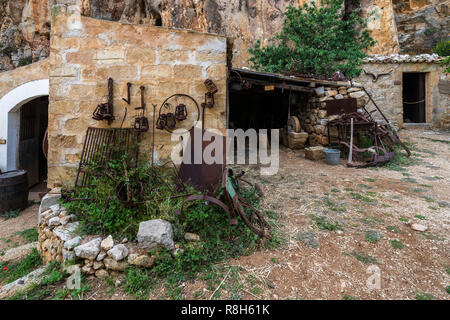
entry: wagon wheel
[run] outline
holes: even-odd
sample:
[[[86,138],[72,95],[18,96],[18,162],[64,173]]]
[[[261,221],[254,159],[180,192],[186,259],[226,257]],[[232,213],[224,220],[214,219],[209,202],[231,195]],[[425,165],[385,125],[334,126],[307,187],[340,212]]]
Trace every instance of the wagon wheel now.
[[[226,169],[223,174],[222,187],[228,191],[227,186],[227,178],[229,177],[232,183],[235,194],[231,197],[229,192],[225,193],[228,199],[232,201],[234,209],[241,217],[246,225],[254,232],[260,236],[271,240],[272,238],[270,234],[271,228],[269,224],[265,220],[260,212],[255,208],[244,200],[242,196],[240,195],[241,189],[240,181],[242,181],[252,185],[252,184],[245,180],[241,178],[244,172],[234,175],[231,169]],[[260,195],[262,194],[262,191],[258,191],[259,188],[255,187]]]
[[[269,240],[273,239],[270,233],[271,229],[270,225],[266,221],[262,216],[260,212],[252,206],[246,202],[241,199],[238,195],[233,200],[234,207],[243,220],[246,225],[254,232],[260,236]],[[246,213],[245,207],[249,209],[250,213]]]

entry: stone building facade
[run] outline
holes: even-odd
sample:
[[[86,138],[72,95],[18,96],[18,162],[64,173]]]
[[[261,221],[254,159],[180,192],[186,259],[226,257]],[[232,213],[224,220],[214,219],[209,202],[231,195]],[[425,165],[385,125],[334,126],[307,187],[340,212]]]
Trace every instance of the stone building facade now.
[[[215,99],[215,106],[205,112],[205,126],[225,130],[226,122],[227,41],[226,37],[192,31],[140,25],[123,24],[81,16],[75,8],[68,6],[55,6],[52,13],[53,18],[49,64],[50,87],[48,140],[51,147],[48,154],[48,184],[53,187],[73,180],[83,146],[83,141],[87,127],[121,127],[126,107],[130,108],[122,127],[133,127],[135,112],[132,108],[140,106],[140,85],[146,86],[147,117],[150,123],[156,115],[152,115],[151,104],[157,104],[158,108],[167,97],[177,93],[189,94],[199,103],[203,102],[206,90],[204,82],[207,78],[213,80],[218,89]],[[111,77],[114,81],[114,120],[109,124],[105,121],[96,121],[92,119],[92,112],[108,93],[107,79]],[[168,158],[175,142],[171,142],[171,133],[158,129],[155,133],[156,158]],[[141,153],[151,155],[151,130],[142,136]],[[127,82],[131,82],[131,106],[127,105],[122,99],[127,96]]]
[[[363,84],[386,115],[397,127],[402,128],[404,125],[404,110],[410,106],[405,103],[404,88],[404,78],[405,74],[423,74],[424,78],[424,108],[425,114],[423,123],[442,128],[448,128],[450,119],[450,97],[449,93],[450,81],[450,77],[443,72],[443,68],[440,64],[441,58],[435,55],[430,55],[424,54],[415,56],[405,55],[374,55],[365,59],[365,63],[363,66],[364,71],[372,75],[362,73],[355,81]],[[374,79],[378,75],[382,75]]]
[[[189,2],[175,0],[141,1],[51,0],[48,8],[40,1],[25,0],[15,2],[7,1],[0,11],[3,18],[0,34],[3,45],[0,55],[0,70],[9,70],[0,74],[0,169],[4,171],[18,168],[18,124],[21,105],[33,98],[49,95],[48,120],[48,185],[52,187],[71,182],[77,167],[87,126],[107,127],[107,123],[94,121],[91,116],[96,106],[105,100],[107,93],[107,80],[110,76],[114,81],[114,100],[116,120],[111,123],[111,127],[120,127],[125,112],[126,82],[133,83],[129,113],[123,125],[130,128],[135,115],[132,108],[139,105],[139,86],[144,85],[146,89],[147,116],[151,124],[154,116],[149,106],[160,103],[174,92],[192,95],[199,103],[203,102],[205,90],[204,80],[212,78],[219,90],[215,97],[215,107],[206,112],[206,127],[225,129],[227,125],[227,67],[249,67],[248,49],[257,40],[266,41],[280,30],[287,5],[300,5],[307,0],[269,1],[257,0],[239,1],[205,0]],[[409,1],[409,9],[402,8],[401,33],[397,27],[399,2],[390,0],[363,0],[354,2],[364,15],[377,11],[369,26],[373,37],[378,41],[371,54],[362,68],[371,74],[390,73],[373,80],[371,75],[363,74],[355,81],[365,86],[388,117],[399,127],[403,127],[403,76],[407,73],[422,73],[425,78],[425,123],[448,128],[450,124],[449,79],[442,71],[439,58],[433,57],[399,55],[405,43],[425,43],[429,50],[432,40],[419,40],[427,36],[424,31],[433,27],[438,39],[448,28],[445,1]],[[172,146],[170,134],[161,130],[155,138],[158,158],[167,158]],[[414,35],[405,36],[413,21],[425,19],[422,13],[412,20],[407,18],[417,10],[426,10],[433,7],[439,16],[432,19],[414,27]],[[142,149],[144,154],[149,154],[151,134],[146,132]],[[326,141],[322,126],[313,130],[323,145]],[[315,118],[314,125],[324,126],[319,119],[326,119],[322,110],[313,107],[321,116]],[[344,96],[361,95],[360,91],[348,90]],[[21,66],[24,60],[31,58],[32,65]],[[355,4],[351,1],[345,1],[348,8]]]

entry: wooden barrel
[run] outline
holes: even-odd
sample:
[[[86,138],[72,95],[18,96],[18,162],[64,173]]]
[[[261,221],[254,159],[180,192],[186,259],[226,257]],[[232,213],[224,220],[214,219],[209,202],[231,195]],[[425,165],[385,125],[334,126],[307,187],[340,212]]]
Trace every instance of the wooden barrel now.
[[[10,171],[0,174],[0,213],[7,211],[26,208],[28,203],[28,192],[27,171],[23,170],[13,170],[15,171]]]

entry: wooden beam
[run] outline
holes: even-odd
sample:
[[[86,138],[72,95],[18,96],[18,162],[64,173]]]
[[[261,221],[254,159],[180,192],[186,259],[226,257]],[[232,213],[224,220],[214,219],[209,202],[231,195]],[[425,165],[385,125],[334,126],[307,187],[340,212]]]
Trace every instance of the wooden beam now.
[[[282,83],[277,83],[269,81],[260,80],[248,78],[242,78],[242,79],[252,84],[263,86],[267,86],[271,85],[277,88],[285,89],[294,91],[311,93],[315,91],[314,90],[313,88],[301,86]]]

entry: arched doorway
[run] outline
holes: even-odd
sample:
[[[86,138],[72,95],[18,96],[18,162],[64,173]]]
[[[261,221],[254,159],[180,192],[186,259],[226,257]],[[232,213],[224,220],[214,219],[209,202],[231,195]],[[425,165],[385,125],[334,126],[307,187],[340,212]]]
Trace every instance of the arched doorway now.
[[[48,79],[42,79],[28,82],[21,85],[10,91],[0,99],[0,139],[3,139],[4,143],[0,145],[0,170],[5,171],[25,168],[29,173],[29,186],[38,184],[45,179],[47,167],[45,159],[42,159],[42,146],[43,132],[47,128],[48,118],[48,106],[49,84]]]

